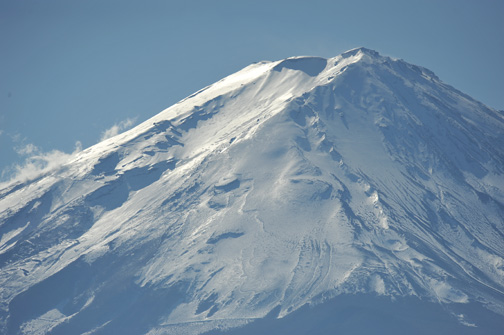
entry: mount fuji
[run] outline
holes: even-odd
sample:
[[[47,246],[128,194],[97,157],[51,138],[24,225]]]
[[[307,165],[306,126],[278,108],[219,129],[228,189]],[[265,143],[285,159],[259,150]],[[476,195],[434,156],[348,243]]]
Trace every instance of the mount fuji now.
[[[31,179],[0,185],[0,329],[3,334],[288,334],[379,333],[500,334],[504,328],[504,114],[480,103],[441,81],[432,71],[358,47],[333,58],[299,57],[255,63],[197,92],[132,129],[73,155],[68,161]]]

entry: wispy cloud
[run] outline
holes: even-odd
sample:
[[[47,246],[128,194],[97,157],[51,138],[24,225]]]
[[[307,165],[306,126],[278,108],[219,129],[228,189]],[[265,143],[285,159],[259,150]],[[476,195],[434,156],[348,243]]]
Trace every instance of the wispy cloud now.
[[[132,119],[128,118],[127,119],[115,124],[111,127],[103,132],[101,136],[100,141],[102,141],[117,135],[122,132],[130,128],[135,124],[136,118]]]
[[[82,145],[80,141],[76,142],[74,151],[71,153],[66,153],[59,150],[53,150],[45,152],[35,145],[31,143],[26,143],[26,139],[19,134],[11,135],[12,142],[15,143],[14,150],[23,160],[23,164],[15,164],[3,170],[0,174],[0,189],[7,184],[11,184],[17,182],[23,182],[34,179],[42,175],[57,169],[74,157],[78,152],[82,151]],[[120,122],[105,130],[100,137],[100,141],[110,138],[132,127],[135,123],[136,119],[128,118]],[[4,132],[0,130],[0,136]],[[2,179],[7,181],[1,183]]]
[[[15,151],[18,155],[23,156],[32,155],[37,153],[40,151],[38,147],[37,147],[33,144],[30,143],[25,145],[19,146],[14,148]]]
[[[30,143],[14,148],[18,155],[25,157],[23,164],[16,164],[2,171],[2,179],[6,178],[6,175],[10,176],[9,180],[4,183],[0,183],[0,187],[7,184],[11,184],[17,182],[24,182],[28,180],[34,179],[41,175],[52,171],[60,167],[67,162],[82,150],[81,142],[77,141],[73,152],[69,154],[58,150],[54,150],[47,152],[43,152],[36,146]]]

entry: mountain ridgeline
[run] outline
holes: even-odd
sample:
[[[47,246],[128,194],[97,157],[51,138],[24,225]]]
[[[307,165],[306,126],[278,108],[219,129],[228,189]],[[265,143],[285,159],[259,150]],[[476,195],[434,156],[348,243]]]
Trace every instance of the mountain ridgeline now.
[[[245,334],[406,333],[498,334],[504,324],[504,115],[445,84],[429,70],[360,47],[329,59],[314,57],[296,57],[274,62],[258,62],[203,89],[134,128],[73,155],[68,162],[33,179],[3,184],[0,189],[0,329],[3,334]]]

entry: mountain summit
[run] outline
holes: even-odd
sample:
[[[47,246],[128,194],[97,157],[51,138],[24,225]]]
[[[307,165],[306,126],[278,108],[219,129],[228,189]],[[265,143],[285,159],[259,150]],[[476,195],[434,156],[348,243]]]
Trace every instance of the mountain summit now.
[[[329,59],[314,57],[294,57],[279,61],[255,63],[199,91],[130,130],[80,152],[71,161],[30,181],[5,185],[0,191],[0,327],[5,334],[171,334],[226,333],[241,325],[241,333],[287,333],[285,320],[297,325],[289,334],[382,330],[392,333],[424,333],[430,327],[443,333],[498,334],[504,319],[504,114],[487,107],[440,81],[431,71],[360,47]]]

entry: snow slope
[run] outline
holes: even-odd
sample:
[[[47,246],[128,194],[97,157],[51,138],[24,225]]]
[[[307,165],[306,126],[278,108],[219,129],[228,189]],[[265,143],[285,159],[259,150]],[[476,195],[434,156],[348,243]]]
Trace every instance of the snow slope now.
[[[190,96],[129,131],[84,150],[63,165],[28,182],[4,184],[0,191],[0,327],[5,334],[125,334],[199,333],[240,326],[268,315],[267,321],[307,314],[305,305],[327,306],[341,297],[362,297],[388,305],[391,299],[412,299],[412,310],[428,310],[427,303],[445,312],[452,325],[447,331],[498,332],[496,325],[504,324],[504,114],[488,108],[440,81],[431,71],[360,47],[330,59],[303,57],[253,64]]]

